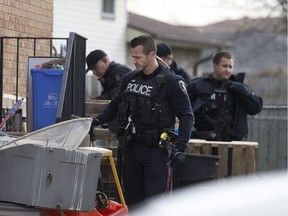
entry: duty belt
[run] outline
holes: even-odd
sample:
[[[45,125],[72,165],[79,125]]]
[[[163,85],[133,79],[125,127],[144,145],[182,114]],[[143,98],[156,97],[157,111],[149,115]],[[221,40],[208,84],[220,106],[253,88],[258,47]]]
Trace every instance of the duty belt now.
[[[131,141],[140,142],[147,146],[147,147],[151,147],[158,146],[160,138],[160,134],[159,134],[158,130],[146,130],[145,133],[132,133],[126,134],[126,141]]]

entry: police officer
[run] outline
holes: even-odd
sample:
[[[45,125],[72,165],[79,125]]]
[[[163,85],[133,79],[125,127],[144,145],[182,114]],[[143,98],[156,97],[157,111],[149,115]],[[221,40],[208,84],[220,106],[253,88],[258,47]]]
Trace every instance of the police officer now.
[[[100,95],[94,99],[110,100],[115,96],[120,87],[121,81],[123,76],[129,72],[133,70],[128,67],[128,66],[117,63],[116,62],[111,60],[104,51],[100,50],[95,50],[91,52],[90,52],[86,58],[86,62],[88,67],[86,71],[92,70],[94,75],[98,77],[100,82],[103,89]]]
[[[157,56],[161,58],[171,69],[173,71],[178,75],[183,77],[187,85],[189,83],[191,79],[187,72],[177,64],[175,60],[173,60],[173,56],[171,47],[168,44],[164,43],[158,43],[157,46]]]
[[[108,105],[93,121],[92,126],[97,126],[114,119],[118,112],[118,117],[121,124],[125,130],[125,147],[123,167],[123,178],[126,202],[130,207],[148,198],[157,194],[161,194],[168,190],[169,186],[169,179],[170,167],[167,161],[169,153],[165,148],[159,146],[160,135],[164,129],[174,129],[175,121],[176,116],[179,120],[179,134],[177,138],[176,149],[173,160],[177,161],[179,156],[178,152],[184,152],[190,137],[194,121],[194,117],[184,81],[181,77],[174,74],[164,66],[157,61],[156,54],[157,49],[155,41],[151,36],[145,35],[141,35],[131,40],[130,45],[131,56],[136,67],[136,70],[124,76],[120,90]]]
[[[232,74],[234,63],[234,58],[232,54],[226,51],[218,51],[213,58],[213,73],[203,77],[193,79],[186,88],[188,92],[195,116],[195,123],[194,127],[197,130],[192,132],[192,138],[198,138],[208,140],[230,141],[233,140],[246,140],[248,134],[247,115],[255,115],[260,112],[263,106],[262,98],[256,95],[247,85],[243,83],[244,78],[244,74],[240,73],[236,75]]]

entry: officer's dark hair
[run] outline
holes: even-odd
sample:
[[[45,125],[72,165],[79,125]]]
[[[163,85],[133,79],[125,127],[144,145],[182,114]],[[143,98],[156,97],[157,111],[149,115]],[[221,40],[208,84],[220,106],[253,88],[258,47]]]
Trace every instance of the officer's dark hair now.
[[[143,47],[143,51],[146,55],[153,51],[157,52],[157,48],[155,40],[149,35],[141,35],[131,40],[130,45],[131,48],[134,48],[140,45],[144,46]]]
[[[216,52],[213,57],[213,63],[215,64],[219,64],[222,58],[233,59],[234,59],[234,57],[230,52],[223,50],[222,51]]]

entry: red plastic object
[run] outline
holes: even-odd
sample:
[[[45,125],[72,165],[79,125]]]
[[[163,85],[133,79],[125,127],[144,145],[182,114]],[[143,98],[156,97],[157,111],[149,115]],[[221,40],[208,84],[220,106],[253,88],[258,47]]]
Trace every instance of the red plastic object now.
[[[76,211],[63,210],[63,216],[102,216],[95,208],[94,211],[90,212]],[[49,210],[49,212],[48,216],[62,216],[61,214],[61,210]]]
[[[95,209],[91,212],[75,211],[63,210],[63,216],[128,216],[128,207],[111,200],[109,200],[109,206],[101,211],[102,212],[99,212]],[[62,216],[61,214],[61,210],[49,210],[49,212],[47,216]]]
[[[123,206],[123,205],[117,202],[110,200],[109,199],[109,204],[108,208],[103,209],[100,213],[102,216],[128,216],[128,208],[127,206]]]

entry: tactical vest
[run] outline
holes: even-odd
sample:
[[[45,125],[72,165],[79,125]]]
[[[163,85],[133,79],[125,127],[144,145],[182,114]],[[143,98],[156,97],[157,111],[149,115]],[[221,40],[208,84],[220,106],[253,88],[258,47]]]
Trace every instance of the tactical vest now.
[[[209,135],[204,134],[207,133],[213,132],[212,133],[217,135],[214,140],[222,140],[227,138],[225,137],[230,137],[231,135],[233,124],[233,118],[231,110],[231,107],[228,106],[231,101],[227,98],[231,98],[226,93],[226,99],[224,100],[228,100],[230,101],[223,101],[222,106],[221,104],[219,108],[219,104],[214,97],[215,93],[213,93],[210,98],[205,105],[200,108],[196,113],[195,111],[195,129],[196,127],[199,132],[202,132],[205,137],[199,137],[201,136],[196,137],[199,138],[208,139]]]
[[[169,75],[164,71],[159,71],[159,73],[152,79],[144,81],[141,75],[137,74],[130,80],[123,94],[123,98],[122,102],[119,106],[118,119],[122,127],[126,127],[128,123],[128,118],[131,117],[132,121],[136,128],[136,133],[144,133],[148,130],[156,130],[160,135],[161,129],[167,128],[171,128],[175,123],[175,119],[172,113],[171,107],[168,101],[164,101],[159,98],[159,93],[160,89],[164,86],[166,80]]]

